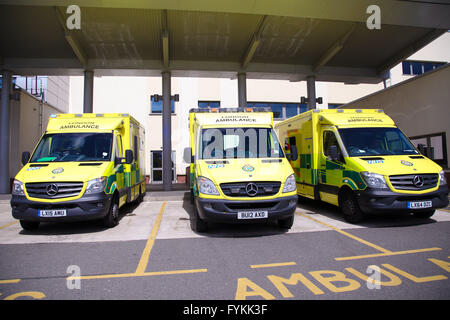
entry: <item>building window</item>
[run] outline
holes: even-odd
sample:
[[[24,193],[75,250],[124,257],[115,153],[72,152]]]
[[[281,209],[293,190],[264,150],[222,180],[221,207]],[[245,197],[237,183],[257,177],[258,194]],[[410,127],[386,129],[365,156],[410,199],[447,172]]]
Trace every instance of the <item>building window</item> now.
[[[431,71],[441,66],[447,64],[444,62],[438,62],[416,61],[403,61],[402,64],[402,71],[403,75],[419,75],[429,71]]]
[[[257,107],[270,108],[273,113],[274,119],[279,120],[286,119],[307,111],[307,105],[299,103],[291,103],[269,102],[248,102],[246,107],[252,107],[250,108]]]
[[[344,104],[333,103],[329,103],[328,105],[328,109],[335,109],[343,105]]]
[[[447,150],[446,137],[446,132],[441,132],[437,133],[419,136],[410,137],[411,142],[417,147],[421,144],[424,150],[424,155],[443,167],[448,168]]]
[[[155,113],[158,114],[162,113],[162,106],[163,102],[164,101],[160,100],[157,102],[155,102],[153,96],[151,98],[151,113]],[[175,104],[174,100],[171,100],[171,113],[175,113]]]
[[[220,101],[198,101],[198,107],[201,108],[220,108]]]

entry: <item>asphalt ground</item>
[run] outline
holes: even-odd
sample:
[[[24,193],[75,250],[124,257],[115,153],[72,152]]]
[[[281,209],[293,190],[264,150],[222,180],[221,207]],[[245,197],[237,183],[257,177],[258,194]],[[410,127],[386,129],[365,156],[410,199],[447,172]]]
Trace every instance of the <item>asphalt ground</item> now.
[[[60,223],[44,223],[35,231],[23,231],[18,222],[12,218],[8,201],[0,201],[0,299],[35,299],[58,300],[90,299],[185,300],[280,300],[388,300],[409,299],[432,300],[450,300],[450,209],[441,209],[428,219],[419,219],[412,216],[385,216],[369,217],[361,224],[353,225],[344,221],[338,209],[323,203],[306,200],[298,204],[293,228],[286,230],[267,222],[239,225],[212,224],[208,233],[194,233],[189,227],[189,216],[193,210],[188,201],[178,200],[164,201],[145,201],[139,205],[128,205],[121,209],[120,225],[112,229],[106,229],[94,222]]]

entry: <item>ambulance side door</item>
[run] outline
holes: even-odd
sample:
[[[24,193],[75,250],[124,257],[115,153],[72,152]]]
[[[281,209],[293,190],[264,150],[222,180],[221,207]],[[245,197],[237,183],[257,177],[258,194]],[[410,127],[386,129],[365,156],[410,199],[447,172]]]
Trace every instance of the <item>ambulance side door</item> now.
[[[322,127],[321,142],[321,151],[319,155],[318,181],[319,187],[319,192],[321,200],[332,204],[338,205],[338,197],[339,189],[341,184],[345,160],[344,159],[341,147],[336,136],[335,130],[331,127]],[[333,147],[337,148],[338,154],[339,155],[338,159],[333,159],[330,151]]]
[[[125,156],[124,155],[122,140],[122,136],[116,132],[115,137],[115,146],[116,144],[115,153],[115,166],[114,170],[116,177],[117,186],[120,196],[123,196],[124,192],[126,193],[124,189],[126,187],[125,184],[125,170],[124,163],[121,159]]]

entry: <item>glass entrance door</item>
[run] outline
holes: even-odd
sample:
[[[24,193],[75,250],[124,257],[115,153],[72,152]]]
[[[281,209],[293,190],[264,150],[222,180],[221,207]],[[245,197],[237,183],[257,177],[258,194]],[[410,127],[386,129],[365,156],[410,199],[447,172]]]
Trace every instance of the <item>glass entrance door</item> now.
[[[163,151],[160,150],[156,151],[151,151],[151,183],[156,183],[154,184],[163,183],[162,164],[162,152]],[[174,183],[176,182],[175,167],[175,151],[172,151],[172,162],[171,160],[172,166],[172,182]]]

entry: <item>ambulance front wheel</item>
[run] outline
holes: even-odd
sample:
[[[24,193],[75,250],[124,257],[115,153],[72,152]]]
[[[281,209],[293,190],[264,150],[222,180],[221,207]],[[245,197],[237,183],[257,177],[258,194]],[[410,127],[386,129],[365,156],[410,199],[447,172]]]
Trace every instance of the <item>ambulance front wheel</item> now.
[[[291,216],[291,217],[283,219],[279,219],[278,222],[278,226],[281,228],[286,229],[290,229],[293,225],[294,219],[294,215]]]
[[[118,197],[116,194],[111,201],[110,209],[109,210],[107,214],[103,219],[103,225],[108,228],[112,228],[116,226],[119,222],[119,204]]]
[[[23,229],[29,231],[38,229],[40,222],[38,221],[30,221],[20,220],[20,224]]]
[[[344,219],[348,222],[353,223],[357,223],[362,221],[364,217],[364,214],[360,208],[357,200],[355,195],[350,191],[344,191],[340,196],[339,203],[342,211],[344,215]]]
[[[429,218],[434,215],[434,214],[436,210],[428,210],[430,211],[414,212],[413,211],[413,216],[417,218]]]
[[[191,229],[195,232],[206,232],[208,228],[207,222],[201,219],[198,213],[198,210],[195,204],[194,206],[194,210],[192,215],[190,218],[190,223]]]

